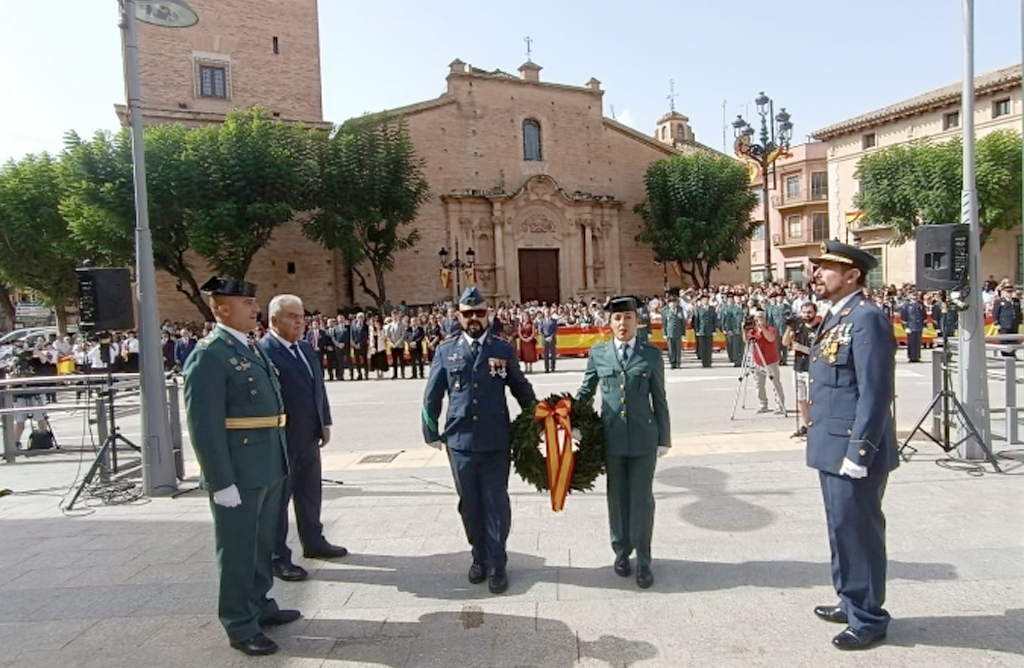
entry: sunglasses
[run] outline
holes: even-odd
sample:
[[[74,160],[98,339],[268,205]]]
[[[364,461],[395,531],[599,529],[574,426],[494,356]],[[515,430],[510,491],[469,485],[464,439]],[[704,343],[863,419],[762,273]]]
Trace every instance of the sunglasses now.
[[[482,318],[487,316],[488,310],[486,309],[466,309],[459,312],[464,316],[468,318],[476,317],[477,318]]]

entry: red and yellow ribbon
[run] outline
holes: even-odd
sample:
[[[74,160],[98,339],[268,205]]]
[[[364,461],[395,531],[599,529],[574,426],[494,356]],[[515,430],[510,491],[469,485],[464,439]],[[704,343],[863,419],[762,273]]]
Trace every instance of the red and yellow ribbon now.
[[[551,496],[552,509],[557,512],[562,511],[572,480],[575,460],[572,445],[572,435],[571,416],[572,400],[568,397],[563,397],[552,406],[547,400],[540,401],[535,408],[534,419],[543,422],[545,434],[548,483]],[[562,441],[558,441],[558,429],[562,429]]]

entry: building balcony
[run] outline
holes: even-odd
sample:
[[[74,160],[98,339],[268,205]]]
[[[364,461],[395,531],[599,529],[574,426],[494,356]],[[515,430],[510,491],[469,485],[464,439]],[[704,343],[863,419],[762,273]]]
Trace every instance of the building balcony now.
[[[796,197],[784,197],[781,195],[775,195],[770,198],[772,207],[779,211],[819,203],[828,203],[828,197],[827,192],[821,191],[817,191],[811,193],[809,198],[805,192]]]

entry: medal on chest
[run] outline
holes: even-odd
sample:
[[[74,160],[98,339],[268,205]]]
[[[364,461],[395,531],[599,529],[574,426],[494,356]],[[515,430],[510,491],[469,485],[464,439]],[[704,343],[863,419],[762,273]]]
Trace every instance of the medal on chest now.
[[[507,361],[503,358],[489,358],[488,361],[490,375],[493,377],[500,377],[504,380],[507,376]]]

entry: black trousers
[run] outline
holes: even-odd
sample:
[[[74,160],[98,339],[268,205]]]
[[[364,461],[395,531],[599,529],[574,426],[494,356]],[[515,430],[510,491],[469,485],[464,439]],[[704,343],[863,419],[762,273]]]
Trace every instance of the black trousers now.
[[[544,362],[545,372],[551,372],[555,371],[557,356],[557,343],[555,339],[544,340],[542,353]]]
[[[918,330],[919,331],[907,331],[907,356],[909,361],[914,362],[920,361],[921,355],[922,331]]]
[[[846,614],[852,628],[873,633],[881,633],[887,630],[890,616],[882,607],[885,602],[887,561],[885,543],[885,519],[881,506],[887,480],[887,473],[871,473],[865,478],[856,480],[819,471],[829,535],[833,584],[840,599],[840,606]]]
[[[698,357],[701,361],[703,367],[710,367],[712,364],[712,352],[713,336],[697,336],[697,353]]]
[[[344,380],[344,374],[346,369],[350,369],[352,366],[350,355],[351,355],[351,347],[347,344],[340,344],[337,350],[338,356],[339,373],[338,377],[340,380]]]
[[[392,347],[391,353],[393,378],[397,378],[399,369],[401,369],[401,377],[405,379],[405,369],[404,346]]]
[[[412,348],[410,352],[411,360],[410,364],[412,368],[412,378],[424,378],[424,364],[423,355],[421,347],[417,345]]]
[[[473,559],[489,570],[503,571],[507,563],[506,543],[510,529],[511,517],[510,503],[507,489],[510,466],[509,450],[476,453],[467,451],[448,450],[450,464],[459,497],[458,509],[472,550]]]
[[[327,377],[331,380],[335,380],[341,377],[343,372],[340,362],[337,348],[330,350],[325,350],[323,354],[324,360],[324,365]]]
[[[322,467],[317,436],[303,443],[294,445],[289,441],[288,449],[289,473],[280,498],[280,516],[273,553],[273,562],[286,564],[291,563],[291,551],[287,544],[289,525],[288,506],[291,499],[294,503],[296,522],[299,539],[304,551],[317,551],[325,542],[321,520],[322,488]]]
[[[367,367],[367,348],[366,344],[358,345],[353,345],[354,359],[354,363],[350,369],[350,378],[355,379],[357,372],[359,380],[363,378],[364,374],[368,374]]]

